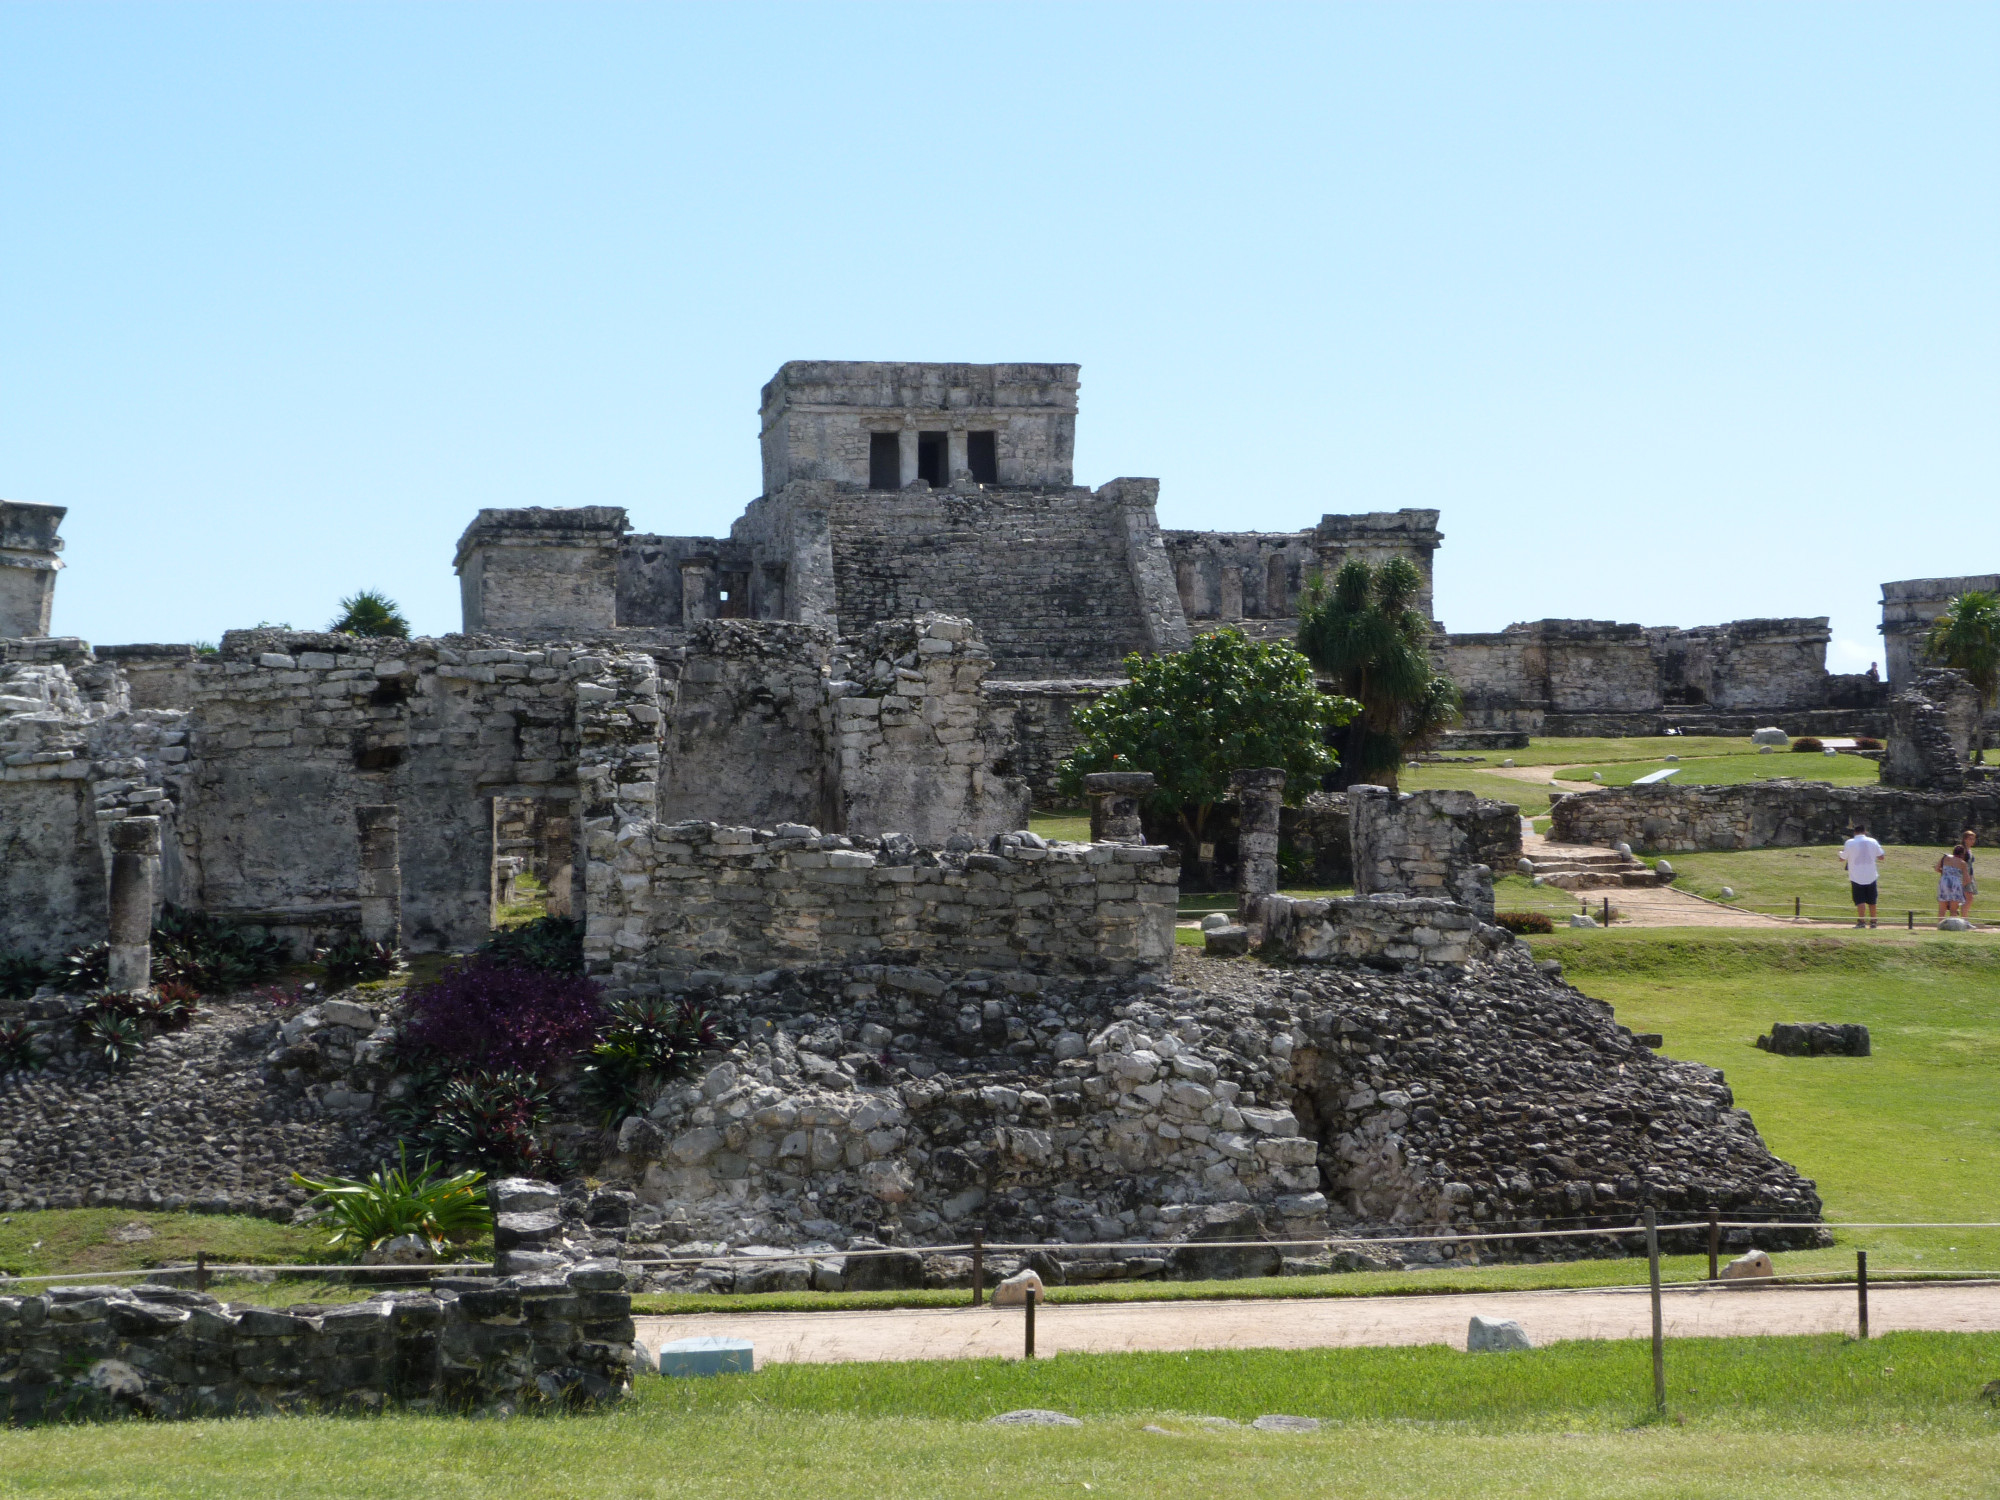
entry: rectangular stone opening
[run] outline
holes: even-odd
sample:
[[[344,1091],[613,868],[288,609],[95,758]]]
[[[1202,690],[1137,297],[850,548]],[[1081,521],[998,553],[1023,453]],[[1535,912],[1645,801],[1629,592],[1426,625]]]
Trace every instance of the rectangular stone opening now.
[[[997,484],[997,433],[973,431],[967,433],[967,464],[972,480],[982,484]]]
[[[943,432],[920,432],[918,436],[918,476],[936,488],[944,487],[949,483],[948,460],[948,435]]]
[[[727,572],[721,574],[717,613],[719,618],[730,619],[740,619],[749,618],[749,576],[747,571]]]
[[[876,490],[894,490],[900,488],[900,436],[894,432],[870,433],[869,464],[869,488]]]

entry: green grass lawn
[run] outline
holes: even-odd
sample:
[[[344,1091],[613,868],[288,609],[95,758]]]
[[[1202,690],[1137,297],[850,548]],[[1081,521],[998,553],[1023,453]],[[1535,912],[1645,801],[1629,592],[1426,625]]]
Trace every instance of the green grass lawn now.
[[[1217,1500],[1299,1497],[1696,1497],[1990,1497],[2000,1464],[2000,1419],[1975,1393],[2000,1363],[2000,1336],[1895,1333],[1865,1345],[1838,1338],[1679,1341],[1668,1346],[1668,1416],[1652,1416],[1648,1354],[1640,1341],[1560,1343],[1524,1354],[1471,1356],[1446,1348],[1064,1355],[1042,1360],[769,1367],[753,1375],[681,1382],[643,1376],[630,1400],[606,1414],[490,1423],[416,1414],[56,1427],[0,1435],[0,1494],[115,1497],[450,1497],[744,1496],[762,1500],[1053,1495],[1156,1498],[1190,1491]],[[1269,1411],[1320,1418],[1328,1426],[1303,1435],[1200,1425],[1202,1415],[1244,1422]],[[996,1429],[984,1417],[1024,1406],[1068,1411],[1085,1425],[1058,1429]]]
[[[1604,786],[1628,786],[1646,774],[1676,768],[1675,784],[1723,785],[1788,778],[1844,785],[1878,785],[1880,766],[1872,760],[1851,755],[1798,754],[1782,751],[1767,755],[1740,749],[1734,754],[1682,757],[1674,767],[1663,759],[1606,761],[1582,765],[1557,773],[1562,782],[1591,784],[1593,772],[1602,775]]]
[[[1755,910],[1791,913],[1795,896],[1803,901],[1804,915],[1832,918],[1852,918],[1846,870],[1837,858],[1838,846],[1823,845],[1741,851],[1665,855],[1677,873],[1676,885],[1718,902],[1725,885],[1736,892],[1732,904]],[[1879,871],[1880,919],[1904,924],[1907,911],[1915,910],[1920,928],[1927,916],[1935,924],[1937,875],[1932,865],[1944,851],[1940,847],[1890,845]],[[2000,920],[2000,900],[1988,895],[1975,904],[1974,919]]]
[[[192,1262],[197,1253],[205,1250],[213,1261],[245,1264],[322,1263],[326,1233],[249,1217],[179,1213],[137,1213],[122,1210],[87,1208],[0,1214],[0,1271],[14,1276],[127,1269]],[[151,1229],[152,1238],[123,1244],[112,1236],[115,1229],[137,1223]]]
[[[1037,810],[1030,814],[1029,829],[1045,839],[1086,843],[1090,841],[1090,817],[1086,814],[1077,814],[1065,812],[1048,812]]]
[[[1747,737],[1652,736],[1616,738],[1533,738],[1526,749],[1481,752],[1494,767],[1510,757],[1518,766],[1590,764],[1609,762],[1656,760],[1669,753],[1684,757],[1730,755],[1744,752],[1748,744]]]
[[[1815,1180],[1830,1220],[2000,1222],[2000,943],[1949,935],[1760,935],[1680,929],[1554,935],[1530,940],[1538,956],[1560,958],[1571,983],[1615,1006],[1621,1024],[1665,1035],[1664,1054],[1719,1067],[1773,1152]],[[1787,1265],[1852,1265],[1852,1249],[1868,1248],[1875,1267],[2000,1269],[2000,1230],[1976,1231],[1869,1231],[1844,1234],[1839,1250],[1783,1257]],[[1860,1022],[1869,1026],[1874,1055],[1865,1059],[1779,1057],[1756,1050],[1753,1038],[1780,1021]]]

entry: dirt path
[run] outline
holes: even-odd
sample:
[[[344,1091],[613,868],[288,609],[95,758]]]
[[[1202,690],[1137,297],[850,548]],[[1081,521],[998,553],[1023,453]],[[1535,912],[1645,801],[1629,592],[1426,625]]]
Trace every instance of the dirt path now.
[[[1578,893],[1589,896],[1594,909],[1609,895],[1613,908],[1626,914],[1618,925],[1636,927],[1792,928],[1815,925],[1724,906],[1675,888],[1642,886]],[[1602,847],[1559,844],[1524,827],[1522,842],[1524,856],[1537,860],[1556,860],[1570,854],[1604,854]]]
[[[1462,1349],[1470,1316],[1518,1319],[1534,1342],[1650,1337],[1650,1300],[1644,1291],[1547,1291],[1433,1296],[1095,1304],[1044,1307],[1037,1312],[1037,1353],[1375,1346],[1444,1343]],[[637,1319],[639,1341],[653,1357],[662,1342],[700,1335],[751,1339],[757,1361],[810,1363],[1019,1356],[1023,1342],[1022,1310],[962,1307],[950,1309],[645,1317]],[[1852,1288],[1770,1287],[1669,1290],[1664,1297],[1664,1332],[1673,1338],[1855,1332],[1856,1298]],[[1870,1288],[1870,1330],[2000,1331],[2000,1284]]]

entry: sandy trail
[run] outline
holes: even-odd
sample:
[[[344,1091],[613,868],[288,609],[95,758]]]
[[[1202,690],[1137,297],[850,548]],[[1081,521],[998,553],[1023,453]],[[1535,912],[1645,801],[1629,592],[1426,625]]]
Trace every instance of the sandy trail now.
[[[1248,1348],[1291,1349],[1443,1343],[1462,1349],[1470,1316],[1518,1319],[1533,1340],[1650,1338],[1650,1300],[1644,1291],[1540,1291],[1393,1297],[1058,1305],[1037,1312],[1037,1354]],[[639,1341],[652,1357],[663,1341],[706,1335],[751,1339],[758,1362],[839,1362],[1019,1356],[1024,1339],[1021,1309],[963,1308],[811,1313],[713,1314],[637,1318]],[[1672,1338],[1855,1332],[1857,1305],[1854,1288],[1778,1287],[1731,1289],[1702,1287],[1664,1293],[1664,1333]],[[2000,1284],[1875,1287],[1870,1290],[1870,1331],[2000,1331]]]

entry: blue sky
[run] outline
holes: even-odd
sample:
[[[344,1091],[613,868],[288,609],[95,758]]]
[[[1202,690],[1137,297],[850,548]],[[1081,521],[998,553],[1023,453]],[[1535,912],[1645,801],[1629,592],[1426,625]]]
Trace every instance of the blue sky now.
[[[206,638],[262,619],[321,627],[354,587],[386,588],[426,633],[457,628],[452,543],[479,506],[623,504],[640,530],[716,534],[757,490],[758,387],[787,358],[1074,360],[1083,366],[1077,478],[1158,475],[1163,525],[1295,530],[1329,510],[1442,509],[1437,611],[1453,630],[1559,615],[1692,625],[1756,615],[1832,614],[1837,670],[1879,658],[1875,587],[1884,579],[2000,570],[2000,7],[1868,6],[398,6],[118,7],[0,6],[0,496],[70,507],[55,629],[104,642]]]

